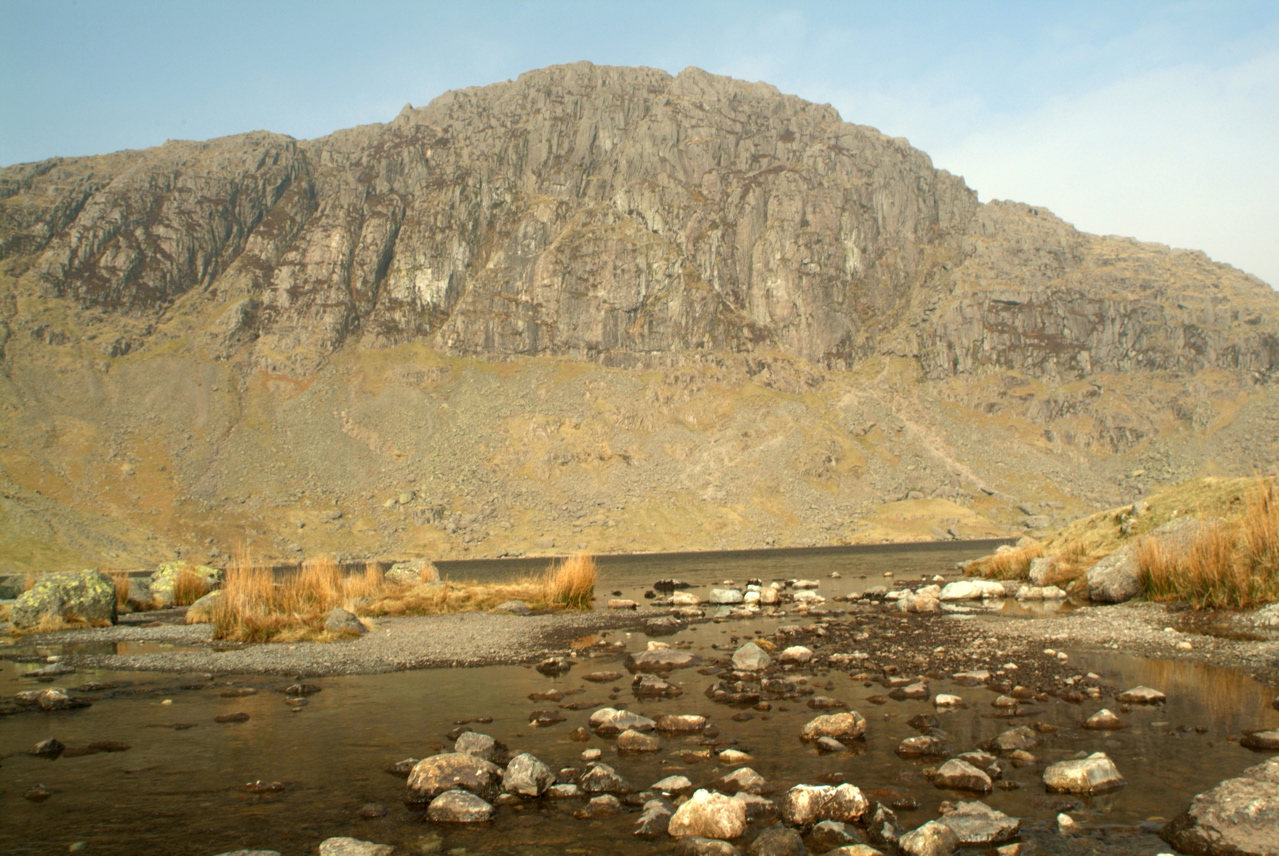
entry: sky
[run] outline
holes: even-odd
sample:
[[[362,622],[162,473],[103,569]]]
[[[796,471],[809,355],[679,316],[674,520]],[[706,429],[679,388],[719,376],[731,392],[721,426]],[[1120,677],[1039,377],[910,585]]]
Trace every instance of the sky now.
[[[688,66],[775,85],[782,91],[834,106],[844,119],[905,138],[988,199],[1011,199],[1045,207],[1082,230],[1198,249],[1279,286],[1279,2],[1026,1],[977,3],[960,0],[805,2],[663,0],[499,2],[260,0],[0,0],[0,165],[153,146],[170,139],[202,139],[260,129],[311,139],[355,124],[388,121],[408,102],[419,106],[450,89],[512,79],[527,70],[583,59],[602,64],[651,66],[675,73]]]

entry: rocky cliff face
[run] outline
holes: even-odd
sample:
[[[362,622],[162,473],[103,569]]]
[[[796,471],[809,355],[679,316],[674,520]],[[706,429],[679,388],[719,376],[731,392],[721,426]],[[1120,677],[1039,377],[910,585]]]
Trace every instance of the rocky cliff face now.
[[[1022,206],[979,204],[973,192],[903,141],[841,121],[833,109],[690,68],[674,78],[660,71],[575,65],[528,73],[517,81],[447,94],[386,124],[352,129],[307,143],[260,132],[201,143],[172,142],[154,150],[13,167],[0,176],[5,205],[0,253],[31,259],[25,278],[84,307],[153,315],[190,293],[224,308],[210,332],[233,347],[251,337],[261,365],[305,374],[346,343],[389,344],[424,338],[455,353],[575,354],[617,363],[681,351],[766,349],[843,367],[871,354],[911,350],[938,376],[994,364],[1034,373],[1084,374],[1099,369],[1229,367],[1267,373],[1276,365],[1275,320],[1252,304],[1269,296],[1264,285],[1199,256],[1082,235],[1046,213]],[[1185,303],[1188,283],[1203,292]]]
[[[364,498],[450,469],[441,461],[415,469],[401,427],[441,424],[442,414],[424,406],[466,371],[413,366],[421,357],[507,361],[550,356],[611,367],[669,367],[634,403],[627,382],[609,374],[551,415],[522,388],[489,389],[501,418],[521,423],[482,441],[459,434],[455,465],[505,472],[482,507],[514,507],[510,472],[547,484],[569,468],[632,467],[670,453],[701,457],[698,473],[731,466],[729,433],[660,443],[668,430],[750,431],[758,389],[826,398],[775,437],[804,434],[800,446],[769,464],[847,496],[850,510],[900,495],[976,496],[991,483],[1014,508],[1016,471],[984,471],[963,438],[975,430],[1014,430],[1037,469],[1058,471],[1042,454],[1066,454],[1089,475],[1064,493],[1114,505],[1106,481],[1132,468],[1104,457],[1146,455],[1169,476],[1191,474],[1212,455],[1194,443],[1235,424],[1226,469],[1270,466],[1274,433],[1249,440],[1240,425],[1269,411],[1279,359],[1279,299],[1267,285],[1197,253],[1078,232],[1046,211],[1017,203],[988,203],[905,142],[843,121],[831,108],[691,68],[681,73],[576,64],[527,73],[515,81],[450,93],[388,121],[305,142],[263,132],[96,157],[60,159],[0,169],[0,421],[11,439],[0,460],[28,519],[55,501],[83,535],[81,513],[101,502],[102,460],[139,461],[119,438],[151,424],[165,459],[149,490],[204,498],[205,508],[225,512],[231,489],[292,494],[334,459],[263,463],[261,450],[299,433],[292,396],[370,459],[344,473]],[[744,508],[748,489],[665,471],[651,478],[654,491],[683,483],[706,508]],[[680,396],[705,370],[719,379],[697,408]],[[143,515],[141,490],[123,505]],[[804,537],[831,540],[828,527]],[[447,480],[424,492],[448,494]]]

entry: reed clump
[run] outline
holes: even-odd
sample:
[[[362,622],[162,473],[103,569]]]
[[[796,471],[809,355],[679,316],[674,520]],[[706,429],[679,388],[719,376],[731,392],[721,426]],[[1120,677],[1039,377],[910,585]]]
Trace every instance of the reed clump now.
[[[209,592],[210,588],[208,580],[191,570],[188,566],[184,566],[178,572],[174,581],[173,594],[173,602],[175,606],[189,606]],[[128,593],[127,589],[128,584],[126,579],[125,586],[125,598],[127,602]],[[120,602],[119,585],[117,581],[117,601]]]
[[[278,579],[269,568],[255,567],[247,554],[239,554],[227,570],[222,594],[213,607],[211,617],[216,638],[250,642],[320,640],[333,636],[323,629],[323,615],[335,607],[343,607],[361,616],[425,615],[490,610],[505,602],[522,599],[535,611],[563,608],[586,609],[591,607],[597,571],[593,558],[583,553],[553,565],[543,573],[508,582],[440,581],[434,564],[423,568],[420,582],[396,583],[387,580],[378,564],[368,562],[362,574],[345,574],[333,558],[325,556],[309,559],[294,573]]]
[[[115,571],[108,574],[113,584],[115,595],[117,610],[120,611],[127,610],[128,606],[130,589],[130,576],[127,572],[121,571]]]
[[[1153,538],[1145,538],[1137,544],[1137,560],[1147,598],[1151,600],[1186,602],[1197,608],[1245,608],[1279,601],[1279,493],[1274,485],[1266,485],[1247,498],[1243,511],[1233,517],[1203,524],[1191,542],[1182,549],[1172,549]]]
[[[592,556],[583,552],[574,555],[549,567],[543,576],[544,600],[551,605],[574,609],[587,609],[592,606],[595,586],[598,574],[597,566]]]
[[[1005,580],[1026,578],[1032,561],[1045,555],[1044,544],[1032,539],[1024,539],[1014,547],[967,563],[964,568],[965,573],[990,579]]]

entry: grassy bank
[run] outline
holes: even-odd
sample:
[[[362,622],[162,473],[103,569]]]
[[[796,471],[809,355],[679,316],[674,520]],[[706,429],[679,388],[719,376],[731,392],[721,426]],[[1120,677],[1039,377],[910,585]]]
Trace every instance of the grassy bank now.
[[[223,592],[209,616],[217,638],[249,642],[323,640],[349,635],[324,629],[325,615],[338,606],[362,617],[423,615],[490,610],[507,601],[522,600],[534,611],[591,608],[597,571],[592,557],[582,553],[551,565],[541,574],[499,583],[441,581],[433,565],[427,564],[417,580],[395,582],[386,579],[378,565],[368,564],[363,574],[345,574],[331,557],[323,556],[306,560],[298,571],[278,580],[269,569],[254,566],[247,557],[239,557],[227,571]]]
[[[1198,608],[1237,608],[1279,602],[1279,492],[1274,479],[1201,478],[1161,491],[1143,502],[1104,511],[1076,521],[1043,540],[1024,539],[1014,547],[967,564],[967,573],[997,579],[1025,579],[1035,559],[1046,558],[1052,562],[1043,583],[1081,589],[1087,570],[1107,556],[1127,548],[1133,550],[1145,594],[1149,600],[1186,602]],[[1203,521],[1189,540],[1173,545],[1151,533],[1173,519],[1188,516]]]

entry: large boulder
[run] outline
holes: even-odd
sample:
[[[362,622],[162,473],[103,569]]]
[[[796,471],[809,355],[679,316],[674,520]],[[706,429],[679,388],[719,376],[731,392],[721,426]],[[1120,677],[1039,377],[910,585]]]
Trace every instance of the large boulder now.
[[[656,724],[654,720],[628,711],[608,707],[594,711],[588,721],[588,725],[591,730],[602,736],[614,736],[628,730],[640,732],[648,732],[654,730]]]
[[[496,797],[500,789],[503,773],[500,767],[479,757],[456,752],[437,755],[421,760],[412,769],[407,784],[407,803],[420,804],[429,802],[445,791],[457,789],[467,790],[489,801]]]
[[[759,671],[765,669],[771,664],[772,658],[768,652],[754,641],[750,641],[739,648],[732,656],[732,665],[734,669],[741,671]]]
[[[430,820],[435,822],[456,823],[469,823],[486,822],[492,818],[494,811],[493,806],[478,796],[465,790],[449,790],[440,794],[430,802],[427,813]]]
[[[952,582],[946,585],[940,592],[939,599],[944,602],[978,599],[1002,598],[1006,596],[1006,590],[1002,583],[993,580],[971,579]]]
[[[117,606],[114,582],[99,571],[87,569],[82,571],[45,574],[38,578],[33,587],[20,596],[11,608],[10,621],[16,629],[35,628],[43,619],[81,620],[96,624],[115,624],[117,619]]]
[[[990,807],[979,801],[961,801],[952,810],[936,821],[950,828],[956,835],[961,846],[1002,844],[1016,837],[1020,828],[1020,821]]]
[[[555,773],[545,764],[530,753],[522,753],[511,759],[504,773],[502,783],[505,792],[519,796],[535,797],[540,796],[556,781]]]
[[[676,811],[670,821],[668,831],[671,836],[678,838],[693,836],[714,839],[732,839],[741,836],[746,827],[746,808],[744,803],[727,796],[700,788],[683,804]]]
[[[1274,856],[1279,853],[1279,758],[1273,758],[1265,763],[1245,770],[1239,777],[1225,780],[1212,789],[1194,797],[1188,809],[1165,826],[1160,832],[1161,837],[1179,851],[1196,856]]]
[[[219,589],[210,592],[197,600],[188,608],[185,618],[186,624],[200,624],[213,622],[215,608],[225,594],[223,590]],[[132,594],[130,598],[132,604]]]
[[[846,783],[838,786],[800,784],[791,788],[782,798],[781,813],[785,822],[798,826],[807,826],[826,820],[847,823],[861,820],[869,810],[870,804],[860,789],[855,786]]]
[[[440,580],[438,569],[431,560],[424,558],[420,558],[412,560],[394,563],[384,574],[385,580],[391,584],[409,587],[425,583],[434,583]]]
[[[958,837],[950,828],[939,821],[930,821],[903,836],[898,843],[899,850],[906,856],[950,856],[960,845]]]
[[[1113,763],[1105,753],[1097,752],[1084,759],[1058,762],[1047,767],[1043,774],[1043,782],[1050,791],[1055,791],[1088,794],[1104,793],[1124,786],[1126,781]]]
[[[863,737],[866,730],[866,719],[856,711],[849,711],[819,716],[808,722],[801,731],[801,739],[807,742],[812,742],[822,737],[828,737],[843,742]]]
[[[1130,544],[1099,561],[1087,571],[1086,580],[1090,600],[1101,603],[1120,603],[1138,596],[1142,590],[1139,566],[1137,560],[1135,547]]]
[[[150,576],[149,585],[152,597],[156,605],[164,609],[176,605],[175,592],[179,578],[185,574],[196,581],[194,597],[186,603],[192,602],[220,585],[223,573],[216,568],[179,561],[165,562]]]

